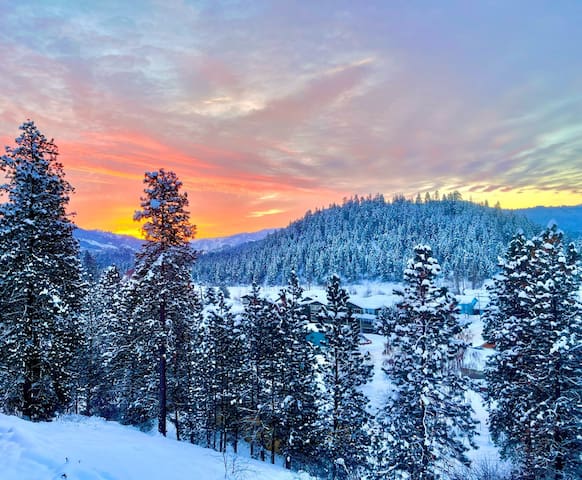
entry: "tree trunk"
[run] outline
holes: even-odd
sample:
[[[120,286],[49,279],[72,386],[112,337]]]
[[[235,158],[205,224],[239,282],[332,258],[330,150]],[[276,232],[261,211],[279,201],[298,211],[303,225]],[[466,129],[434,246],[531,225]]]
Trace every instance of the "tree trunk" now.
[[[176,440],[179,441],[181,440],[180,435],[180,431],[179,416],[178,409],[176,406],[175,411],[175,417],[176,435]]]
[[[272,431],[271,446],[271,463],[274,464],[275,464],[275,448],[276,430],[274,426],[273,427]]]
[[[167,415],[167,392],[166,369],[166,348],[165,329],[166,319],[165,304],[163,301],[160,305],[160,320],[162,332],[162,336],[159,347],[159,405],[158,428],[159,432],[165,437],[167,433],[166,419]]]

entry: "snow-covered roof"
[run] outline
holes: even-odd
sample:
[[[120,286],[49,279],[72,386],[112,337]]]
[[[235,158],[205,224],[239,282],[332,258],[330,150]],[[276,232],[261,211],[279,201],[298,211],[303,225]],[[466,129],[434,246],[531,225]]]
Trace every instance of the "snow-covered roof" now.
[[[350,302],[351,302],[363,308],[368,308],[373,309],[387,307],[394,305],[399,299],[399,297],[394,295],[373,295],[365,297],[361,297],[356,295],[350,298]]]

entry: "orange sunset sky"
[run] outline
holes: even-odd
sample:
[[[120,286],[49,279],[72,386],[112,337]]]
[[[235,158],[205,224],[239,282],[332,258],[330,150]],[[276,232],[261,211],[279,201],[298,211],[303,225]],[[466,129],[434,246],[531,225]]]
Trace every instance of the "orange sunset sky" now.
[[[449,1],[183,1],[0,1],[0,144],[12,146],[20,124],[29,117],[59,146],[68,181],[77,189],[70,204],[78,226],[137,235],[140,227],[131,220],[139,204],[144,170],[173,169],[184,182],[198,239],[283,226],[306,212],[354,194],[414,195],[418,192],[459,190],[465,198],[510,207],[582,204],[582,28],[582,2],[497,1],[485,2]]]

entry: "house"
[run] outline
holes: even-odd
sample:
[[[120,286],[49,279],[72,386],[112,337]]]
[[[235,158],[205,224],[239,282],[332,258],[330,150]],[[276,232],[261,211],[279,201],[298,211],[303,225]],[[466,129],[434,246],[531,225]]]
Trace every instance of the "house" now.
[[[376,331],[376,324],[383,308],[394,304],[394,297],[383,295],[374,295],[368,297],[355,299],[347,302],[347,306],[351,311],[352,315],[359,321],[361,333],[372,333]],[[326,305],[326,301],[323,293],[316,292],[316,293],[303,298],[304,312],[310,323],[316,323],[319,314]],[[248,294],[241,296],[241,303],[247,307],[252,297]]]
[[[304,304],[308,307],[308,311],[306,313],[308,314],[308,318],[310,322],[317,322],[317,317],[319,313],[323,308],[325,304],[318,300],[310,297],[305,297],[303,300]]]

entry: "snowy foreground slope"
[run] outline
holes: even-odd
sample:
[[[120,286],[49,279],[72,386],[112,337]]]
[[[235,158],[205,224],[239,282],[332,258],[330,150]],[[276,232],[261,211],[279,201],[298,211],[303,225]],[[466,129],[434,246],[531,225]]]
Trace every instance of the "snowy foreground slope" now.
[[[225,457],[220,453],[154,434],[144,433],[136,429],[100,419],[77,416],[65,416],[53,422],[43,423],[33,423],[14,417],[0,414],[0,480],[155,480],[160,479],[183,480],[216,480],[220,479],[253,480],[312,480],[310,476],[287,471],[282,468],[249,459],[244,453],[239,457],[230,454]],[[373,381],[363,389],[369,397],[373,409],[380,407],[389,391],[389,386],[381,370],[383,359],[383,338],[378,335],[368,335],[369,344],[362,346],[363,350],[370,351],[375,368]],[[479,395],[471,392],[470,396],[479,421],[477,442],[479,449],[471,452],[470,456],[475,462],[498,463],[498,454],[489,437],[486,421],[487,416]]]
[[[50,423],[31,423],[15,417],[0,414],[0,480],[150,480],[166,479],[177,480],[223,480],[228,478],[262,480],[310,480],[308,475],[291,472],[269,464],[230,455],[224,456],[216,452],[189,444],[141,432],[135,429],[99,419],[76,416],[67,416]]]
[[[230,454],[225,457],[220,453],[154,434],[143,433],[136,429],[100,419],[77,416],[66,416],[49,423],[32,423],[10,416],[0,415],[0,480],[55,480],[59,479],[92,480],[155,480],[159,479],[178,480],[216,480],[220,479],[253,480],[312,480],[310,476],[289,471],[250,459],[247,451],[238,457]],[[390,384],[382,370],[384,359],[384,339],[381,335],[367,334],[368,343],[361,346],[362,350],[370,353],[374,369],[374,376],[371,382],[363,388],[370,401],[370,410],[375,413],[383,405],[390,390]],[[476,464],[483,463],[494,465],[500,462],[497,450],[492,444],[487,427],[487,415],[481,396],[475,392],[468,392],[468,398],[472,403],[478,421],[477,430],[479,435],[476,439],[478,449],[470,452],[469,456]],[[484,343],[481,335],[482,323],[478,317],[469,317],[470,342],[474,347]],[[368,298],[354,291],[353,299]],[[509,465],[500,463],[500,471],[509,470]],[[394,299],[387,295],[386,304],[392,304]],[[482,364],[485,359],[475,359],[476,364]],[[392,288],[385,288],[386,292],[392,293]],[[309,295],[313,296],[318,293],[312,290]],[[374,294],[376,286],[371,286]]]

